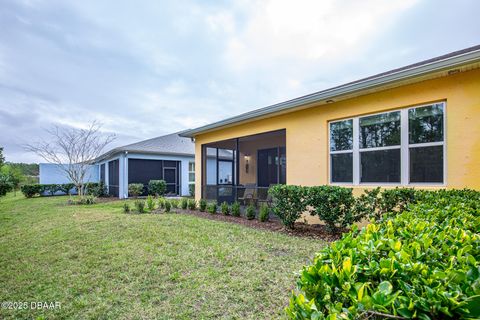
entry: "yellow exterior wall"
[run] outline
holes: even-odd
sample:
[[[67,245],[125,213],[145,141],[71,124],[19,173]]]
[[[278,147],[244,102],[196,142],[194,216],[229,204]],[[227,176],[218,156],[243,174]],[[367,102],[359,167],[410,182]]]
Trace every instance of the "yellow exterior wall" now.
[[[328,121],[379,112],[439,101],[446,101],[446,151],[447,155],[446,186],[450,188],[469,188],[480,189],[480,69],[466,72],[386,90],[342,101],[310,108],[218,130],[196,136],[196,168],[201,168],[201,144],[286,128],[287,175],[287,184],[308,185],[306,186],[328,184]],[[196,170],[196,199],[201,198],[201,170]],[[364,186],[355,186],[355,194],[364,189]]]

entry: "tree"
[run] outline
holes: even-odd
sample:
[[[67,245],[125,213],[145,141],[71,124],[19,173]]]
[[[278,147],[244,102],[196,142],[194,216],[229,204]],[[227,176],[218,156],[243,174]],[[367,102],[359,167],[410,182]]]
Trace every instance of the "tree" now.
[[[25,177],[19,169],[11,166],[12,165],[6,164],[0,170],[0,174],[6,177],[6,181],[8,181],[10,185],[10,188],[14,190],[14,194],[16,197],[16,192],[20,187],[21,182],[25,180]]]
[[[1,147],[0,148],[0,168],[4,165],[5,161],[5,159],[3,155],[3,149],[5,148]]]
[[[100,129],[102,125],[94,120],[86,129],[66,128],[55,126],[47,131],[51,139],[48,141],[42,141],[35,144],[29,144],[25,146],[26,150],[33,152],[49,163],[55,164],[69,179],[75,186],[79,195],[83,198],[87,176],[90,167],[96,158],[101,155],[105,147],[117,137],[113,134],[103,134]]]
[[[11,178],[7,173],[6,175],[3,171],[5,170],[1,170],[5,162],[5,159],[3,155],[3,147],[0,147],[0,197],[5,196],[8,192],[12,190],[13,186],[13,184],[10,178]]]

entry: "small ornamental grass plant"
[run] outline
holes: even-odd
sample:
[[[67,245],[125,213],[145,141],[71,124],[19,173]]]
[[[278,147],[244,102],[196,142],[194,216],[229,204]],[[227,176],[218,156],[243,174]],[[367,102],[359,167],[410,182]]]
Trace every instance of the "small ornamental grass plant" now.
[[[93,196],[89,195],[81,197],[76,198],[72,197],[70,197],[67,203],[67,204],[72,205],[92,205],[97,203],[97,198]]]
[[[152,212],[155,208],[155,203],[154,198],[150,195],[149,195],[146,200],[146,205],[149,211]]]
[[[180,204],[179,200],[177,199],[170,199],[170,201],[172,209],[178,209]]]
[[[205,199],[201,199],[199,202],[199,209],[201,212],[205,212],[207,207],[207,201]]]
[[[145,202],[146,201],[137,199],[138,200],[135,200],[134,204],[136,211],[136,212],[140,214],[145,213]]]
[[[246,217],[248,220],[252,220],[255,219],[256,214],[256,210],[252,203],[246,209]]]
[[[164,209],[165,207],[165,205],[166,199],[162,197],[161,196],[158,200],[158,206],[160,209]]]
[[[188,207],[188,199],[186,198],[182,198],[180,201],[180,205],[181,209],[186,210]]]
[[[171,212],[172,205],[170,200],[167,199],[165,202],[165,212],[167,213]]]
[[[226,215],[230,215],[230,207],[227,202],[224,201],[221,205],[221,210],[222,214],[228,216]]]
[[[207,211],[211,214],[216,214],[217,212],[217,204],[214,200],[213,202],[210,202],[207,206]]]
[[[129,204],[128,202],[124,202],[122,208],[123,208],[123,212],[127,214],[130,213],[131,209]]]
[[[260,208],[259,212],[258,219],[260,222],[264,222],[268,221],[270,212],[270,209],[267,204],[263,204]]]
[[[194,210],[198,209],[197,208],[197,202],[193,199],[189,199],[188,202],[188,209],[193,211]]]
[[[240,203],[237,201],[236,201],[232,204],[231,208],[231,212],[232,216],[239,217],[240,217],[241,213],[240,207]]]

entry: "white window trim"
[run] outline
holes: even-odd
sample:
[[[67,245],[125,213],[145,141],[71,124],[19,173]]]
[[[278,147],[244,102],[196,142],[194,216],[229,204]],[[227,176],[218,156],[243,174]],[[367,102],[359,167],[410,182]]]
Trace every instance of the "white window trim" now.
[[[328,132],[328,172],[329,182],[331,185],[348,186],[363,186],[367,187],[386,186],[402,186],[445,187],[447,184],[447,145],[446,141],[447,133],[447,125],[446,116],[447,110],[445,101],[439,101],[426,104],[418,105],[395,110],[390,110],[367,115],[346,118],[327,122]],[[400,112],[401,140],[400,145],[383,147],[367,148],[360,148],[358,136],[359,132],[359,119],[366,116],[371,116],[391,112]],[[401,149],[400,160],[401,162],[400,183],[393,183],[389,182],[375,183],[360,182],[360,152],[376,151],[383,150],[391,150],[394,149]],[[443,108],[443,141],[436,142],[409,144],[409,123],[408,114],[409,110],[433,105],[434,104],[442,104]],[[410,156],[409,153],[409,148],[427,147],[432,146],[443,146],[443,183],[423,182],[410,182],[409,161]],[[340,122],[353,119],[353,149],[345,150],[330,151],[330,128],[332,123]],[[341,154],[353,153],[353,183],[347,182],[332,182],[332,175],[331,154]]]
[[[195,184],[195,178],[194,179],[192,182],[190,179],[190,175],[191,173],[195,174],[195,162],[191,161],[188,164],[188,184],[191,185]],[[192,172],[190,169],[190,164],[192,164],[193,162],[194,169]],[[193,176],[195,177],[195,175]]]

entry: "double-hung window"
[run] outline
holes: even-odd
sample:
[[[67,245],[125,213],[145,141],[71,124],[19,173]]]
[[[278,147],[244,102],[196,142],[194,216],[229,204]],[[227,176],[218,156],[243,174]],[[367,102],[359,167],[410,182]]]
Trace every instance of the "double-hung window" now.
[[[189,180],[189,185],[194,185],[195,183],[195,162],[191,161],[193,162],[189,162],[188,170]]]
[[[444,102],[429,105],[416,107],[366,116],[330,122],[329,126],[330,156],[330,183],[359,184],[394,184],[403,185],[419,183],[430,184],[444,184],[444,156],[445,152],[444,137],[444,126],[445,106]]]

